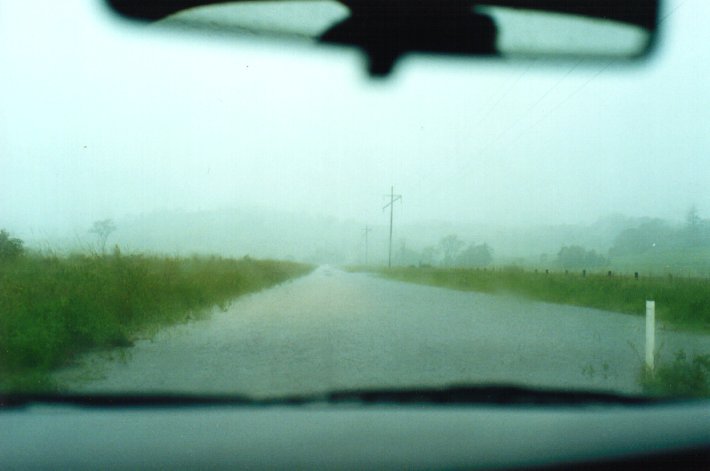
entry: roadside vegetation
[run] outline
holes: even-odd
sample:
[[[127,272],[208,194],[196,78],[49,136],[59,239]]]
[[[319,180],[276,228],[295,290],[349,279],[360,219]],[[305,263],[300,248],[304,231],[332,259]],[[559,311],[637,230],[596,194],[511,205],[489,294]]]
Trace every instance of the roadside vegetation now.
[[[25,253],[19,240],[10,238],[2,231],[0,240],[0,390],[43,390],[50,387],[49,372],[68,363],[79,354],[91,350],[130,345],[137,335],[148,335],[161,327],[208,315],[212,306],[224,308],[237,296],[262,289],[310,272],[311,266],[291,262],[211,257],[178,258],[141,255],[124,255],[116,248],[112,254],[72,255],[66,257]]]
[[[697,355],[690,359],[684,351],[677,351],[673,363],[659,365],[653,372],[644,367],[641,373],[640,381],[645,393],[649,395],[671,397],[710,397],[710,355]]]
[[[660,277],[636,277],[632,275],[619,275],[611,273],[561,272],[526,270],[517,267],[497,268],[468,268],[399,267],[390,269],[382,268],[360,268],[355,270],[375,272],[385,277],[403,281],[461,290],[519,295],[531,299],[554,303],[582,306],[642,316],[645,312],[645,300],[656,300],[656,318],[667,325],[690,330],[710,332],[710,280],[705,278],[694,278],[666,276]]]

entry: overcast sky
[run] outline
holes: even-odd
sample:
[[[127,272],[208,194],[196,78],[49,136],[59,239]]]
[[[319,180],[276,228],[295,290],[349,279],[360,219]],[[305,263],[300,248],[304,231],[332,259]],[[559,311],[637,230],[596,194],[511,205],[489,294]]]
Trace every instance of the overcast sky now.
[[[261,207],[329,215],[374,224],[385,223],[382,195],[393,185],[404,198],[398,216],[402,221],[439,220],[512,224],[590,222],[607,213],[678,218],[694,203],[704,217],[710,216],[710,37],[710,1],[692,0],[668,2],[660,47],[654,58],[642,66],[620,67],[601,62],[576,64],[504,63],[472,60],[414,59],[402,63],[394,77],[383,82],[367,79],[359,55],[346,50],[292,46],[278,42],[257,42],[163,34],[115,23],[99,3],[88,0],[0,0],[0,225],[21,234],[37,228],[61,231],[88,227],[93,220],[168,209],[193,210],[232,207]]]

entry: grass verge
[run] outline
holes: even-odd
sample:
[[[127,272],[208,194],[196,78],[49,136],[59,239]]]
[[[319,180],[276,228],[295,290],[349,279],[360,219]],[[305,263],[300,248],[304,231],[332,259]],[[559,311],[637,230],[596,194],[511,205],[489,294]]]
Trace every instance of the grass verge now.
[[[671,397],[683,397],[687,398],[710,397],[710,355],[696,355],[690,360],[684,351],[677,351],[673,363],[660,365],[653,372],[644,367],[641,373],[641,384],[645,393],[649,395]]]
[[[314,267],[298,263],[245,259],[238,260],[213,257],[178,258],[137,255],[123,255],[116,251],[113,255],[98,256],[75,255],[67,257],[30,255],[0,263],[0,391],[32,391],[52,389],[49,372],[70,362],[76,355],[90,350],[130,345],[136,335],[148,333],[163,326],[183,322],[193,317],[206,316],[212,306],[224,308],[238,295],[256,291],[307,273]]]
[[[665,324],[686,330],[710,333],[710,280],[701,278],[663,277],[636,277],[602,274],[581,274],[526,271],[520,268],[486,269],[430,268],[401,267],[397,268],[353,268],[354,271],[367,271],[377,273],[385,277],[402,281],[469,291],[476,291],[488,293],[509,293],[547,302],[588,307],[617,312],[640,315],[645,314],[645,300],[656,300],[656,317]]]

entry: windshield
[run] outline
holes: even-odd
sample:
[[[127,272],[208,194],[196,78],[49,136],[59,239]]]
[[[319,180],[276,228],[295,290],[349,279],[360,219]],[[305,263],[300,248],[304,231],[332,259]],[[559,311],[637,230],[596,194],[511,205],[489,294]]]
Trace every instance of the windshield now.
[[[664,1],[657,49],[646,60],[628,65],[601,56],[586,60],[575,43],[547,34],[541,46],[575,48],[564,61],[526,55],[535,49],[524,36],[500,36],[514,58],[475,59],[411,54],[397,62],[391,77],[373,79],[361,70],[363,59],[356,49],[293,42],[275,35],[260,39],[260,8],[245,9],[246,35],[202,34],[189,28],[169,28],[170,21],[181,23],[181,14],[149,26],[120,21],[102,2],[0,2],[0,388],[2,392],[233,394],[264,398],[365,389],[442,388],[451,385],[497,385],[670,397],[710,396],[710,55],[705,20],[710,4],[702,0]],[[266,17],[279,33],[313,37],[347,14],[342,5],[306,1],[318,5],[318,15]],[[581,19],[584,29],[597,24],[604,39],[590,46],[592,55],[608,50],[608,38],[627,37],[635,47],[647,43],[637,30]],[[495,22],[508,19],[528,27],[524,34],[557,27],[560,14],[541,15],[536,23],[503,8]]]

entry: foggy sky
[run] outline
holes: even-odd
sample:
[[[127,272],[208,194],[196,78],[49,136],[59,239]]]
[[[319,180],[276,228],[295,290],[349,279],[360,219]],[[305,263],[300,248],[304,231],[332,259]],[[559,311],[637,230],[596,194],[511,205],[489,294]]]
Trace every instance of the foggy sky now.
[[[680,219],[693,203],[704,217],[710,217],[710,90],[706,84],[710,65],[709,3],[703,0],[676,1],[667,5],[659,51],[641,66],[609,66],[606,62],[548,64],[417,58],[404,61],[391,79],[379,83],[366,78],[359,54],[348,50],[294,46],[272,41],[256,42],[173,35],[115,23],[96,0],[0,2],[0,226],[22,234],[33,228],[62,231],[88,227],[92,221],[166,209],[195,210],[236,207],[265,208],[329,216],[371,224],[385,224],[384,197],[392,184],[404,199],[396,214],[403,224],[431,220],[495,224],[585,223],[610,213]]]

